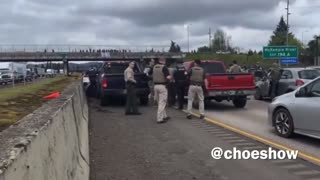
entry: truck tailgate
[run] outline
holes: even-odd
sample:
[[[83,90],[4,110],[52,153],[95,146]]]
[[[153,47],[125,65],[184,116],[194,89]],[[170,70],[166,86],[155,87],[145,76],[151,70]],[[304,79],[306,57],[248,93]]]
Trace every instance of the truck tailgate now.
[[[255,87],[254,76],[251,74],[212,74],[207,76],[208,84],[208,90],[238,90],[251,89],[255,89]]]

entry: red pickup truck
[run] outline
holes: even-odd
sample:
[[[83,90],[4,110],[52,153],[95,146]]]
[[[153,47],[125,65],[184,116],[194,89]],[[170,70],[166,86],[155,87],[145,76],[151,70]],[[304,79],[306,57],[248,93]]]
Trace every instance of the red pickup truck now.
[[[207,83],[205,89],[205,103],[207,104],[209,101],[214,100],[218,102],[222,102],[223,100],[232,101],[235,107],[242,108],[246,106],[247,100],[247,96],[254,95],[256,89],[255,80],[253,75],[249,73],[236,73],[238,74],[231,73],[227,73],[225,64],[221,61],[213,60],[202,60],[200,65],[204,68],[206,75]],[[187,70],[189,70],[194,66],[194,62],[192,61],[190,62],[185,62],[184,64]]]

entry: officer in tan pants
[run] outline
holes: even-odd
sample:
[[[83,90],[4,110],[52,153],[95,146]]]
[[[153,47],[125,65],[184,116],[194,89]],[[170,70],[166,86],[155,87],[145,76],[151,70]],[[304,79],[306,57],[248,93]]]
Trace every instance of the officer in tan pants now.
[[[190,83],[188,95],[188,105],[187,109],[188,113],[187,118],[190,119],[192,118],[191,112],[192,108],[192,105],[195,97],[196,95],[199,101],[199,105],[200,119],[203,119],[204,117],[204,95],[202,87],[204,85],[205,81],[205,73],[203,68],[201,66],[200,68],[201,62],[200,60],[195,60],[194,67],[192,68],[191,69],[189,73],[190,79]]]
[[[162,63],[161,65],[159,61],[156,61],[156,64],[151,71],[150,74],[152,74],[154,86],[154,96],[157,97],[158,97],[158,104],[157,119],[157,123],[164,123],[170,119],[167,115],[166,112],[166,108],[168,96],[168,92],[166,86],[171,79],[168,68],[163,64]],[[161,61],[166,61],[163,59],[161,59]]]

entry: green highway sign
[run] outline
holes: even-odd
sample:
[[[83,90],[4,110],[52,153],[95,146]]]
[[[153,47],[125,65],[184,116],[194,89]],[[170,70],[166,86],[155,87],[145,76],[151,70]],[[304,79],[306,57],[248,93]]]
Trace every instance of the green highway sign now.
[[[290,58],[297,58],[298,56],[298,48],[294,46],[265,46],[267,47],[263,47],[263,58],[266,59],[273,59]]]

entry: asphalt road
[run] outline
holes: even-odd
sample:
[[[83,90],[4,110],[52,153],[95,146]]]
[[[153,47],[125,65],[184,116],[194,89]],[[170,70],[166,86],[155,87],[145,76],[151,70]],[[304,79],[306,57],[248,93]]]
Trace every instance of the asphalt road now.
[[[142,116],[124,116],[124,107],[115,105],[107,107],[100,107],[98,100],[89,98],[90,136],[90,154],[91,180],[180,180],[237,180],[241,179],[252,180],[294,180],[298,179],[311,180],[319,179],[319,168],[307,162],[300,160],[215,160],[209,155],[213,147],[220,147],[226,150],[235,147],[242,149],[265,149],[269,147],[257,142],[249,139],[204,121],[194,118],[190,120],[185,119],[185,113],[171,108],[167,114],[173,118],[166,124],[156,124],[155,116],[156,110],[154,107],[141,107]]]
[[[273,128],[268,124],[268,118],[267,109],[270,102],[262,101],[250,100],[247,105],[245,109],[235,109],[231,103],[212,103],[207,109],[207,116],[227,124],[231,125],[240,129],[270,140],[279,144],[284,145],[289,147],[311,155],[320,158],[320,140],[304,136],[298,135],[290,139],[283,138],[276,135]]]

